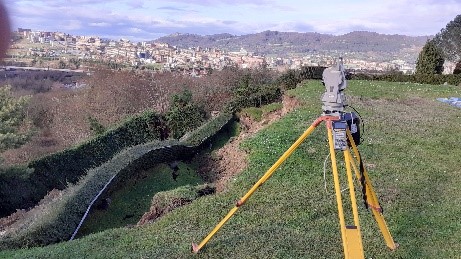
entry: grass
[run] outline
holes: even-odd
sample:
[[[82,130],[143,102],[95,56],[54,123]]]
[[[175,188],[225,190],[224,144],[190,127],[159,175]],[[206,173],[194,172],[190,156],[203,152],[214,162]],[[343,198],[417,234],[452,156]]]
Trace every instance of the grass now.
[[[252,197],[197,255],[190,254],[190,241],[199,242],[233,206],[234,202],[250,188],[276,160],[321,113],[320,97],[324,87],[317,81],[311,81],[289,92],[302,100],[304,105],[242,144],[243,148],[249,153],[249,168],[235,178],[227,192],[198,199],[191,204],[178,209],[151,224],[135,228],[117,228],[90,235],[77,240],[40,248],[0,252],[1,258],[257,258],[261,257],[286,258],[343,258],[342,248],[331,174],[327,174],[327,192],[323,186],[323,161],[328,153],[325,129],[322,124]],[[461,89],[453,86],[443,86],[365,81],[350,81],[346,93],[350,104],[359,111],[365,124],[364,143],[359,147],[369,169],[369,173],[382,204],[388,225],[394,238],[400,245],[398,250],[391,252],[387,249],[376,225],[369,212],[365,211],[358,195],[363,241],[366,258],[459,258],[461,254],[461,197],[459,193],[461,166],[461,147],[459,143],[461,128],[461,110],[434,100],[438,97],[461,96]]]
[[[115,187],[113,192],[110,196],[111,202],[106,210],[98,209],[93,209],[80,230],[78,237],[80,237],[108,229],[127,226],[136,224],[145,212],[149,210],[153,196],[159,192],[170,190],[187,185],[196,185],[202,183],[201,178],[197,175],[196,170],[189,165],[179,161],[178,165],[179,169],[177,177],[175,181],[172,176],[172,171],[167,164],[160,164],[150,170],[141,172],[133,178],[127,180]]]

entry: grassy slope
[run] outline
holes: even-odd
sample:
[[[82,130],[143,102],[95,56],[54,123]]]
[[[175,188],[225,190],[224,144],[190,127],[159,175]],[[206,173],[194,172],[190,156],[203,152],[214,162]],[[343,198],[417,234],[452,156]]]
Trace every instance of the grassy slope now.
[[[173,189],[190,184],[195,185],[204,183],[197,174],[195,169],[182,162],[178,164],[179,168],[177,180],[173,180],[172,175],[172,171],[167,164],[160,164],[153,168],[147,171],[143,171],[134,177],[124,182],[124,186],[118,188],[111,197],[111,203],[107,210],[102,210],[94,209],[89,215],[79,232],[78,237],[112,228],[136,224],[146,211],[148,211],[151,205],[152,198],[156,193]]]
[[[197,256],[190,253],[190,241],[199,242],[233,206],[233,202],[243,195],[251,186],[307,127],[320,113],[319,98],[324,88],[318,82],[311,82],[290,92],[306,102],[304,107],[288,115],[247,142],[243,146],[250,154],[250,167],[234,180],[230,191],[211,197],[203,197],[192,204],[176,210],[155,223],[139,228],[120,228],[99,233],[74,241],[41,248],[1,252],[0,257],[81,258],[85,257],[100,258],[132,257],[137,258],[246,258],[267,257],[290,258],[343,258],[331,174],[327,173],[328,193],[323,188],[323,162],[328,152],[324,126],[320,126],[280,169],[253,196]],[[366,258],[448,258],[459,257],[461,253],[461,196],[458,190],[461,185],[461,147],[459,143],[461,128],[461,110],[436,101],[436,97],[461,96],[461,91],[458,87],[359,81],[351,81],[347,91],[350,104],[359,110],[366,124],[364,142],[360,148],[366,163],[371,165],[369,172],[385,211],[387,222],[394,237],[400,244],[400,248],[394,252],[388,251],[372,218],[360,203],[359,208]]]

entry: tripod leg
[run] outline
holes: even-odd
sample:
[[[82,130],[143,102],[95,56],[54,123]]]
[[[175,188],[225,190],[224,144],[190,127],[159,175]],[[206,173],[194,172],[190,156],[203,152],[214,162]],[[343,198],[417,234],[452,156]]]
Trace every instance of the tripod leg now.
[[[329,148],[332,166],[337,204],[339,220],[345,258],[354,258],[352,259],[360,258],[364,258],[363,247],[361,239],[356,202],[354,204],[355,198],[355,193],[353,199],[352,196],[354,192],[353,186],[353,182],[351,182],[352,176],[350,165],[350,163],[348,167],[349,157],[345,152],[346,167],[348,175],[349,183],[350,188],[352,183],[351,196],[351,200],[353,209],[354,219],[355,226],[346,226],[344,215],[341,193],[337,164],[335,153],[332,129],[331,121],[327,122],[327,127],[329,144]]]
[[[355,155],[355,161],[360,164],[361,164],[360,169],[362,171],[365,183],[366,202],[371,208],[372,213],[385,240],[387,246],[392,250],[397,250],[398,244],[394,242],[386,223],[384,217],[382,213],[382,209],[380,205],[376,194],[371,183],[370,179],[361,159],[360,154],[351,134],[349,130],[347,130],[347,136],[350,142]],[[359,171],[355,162],[351,160],[351,163],[354,169],[357,179],[359,179],[362,177]],[[363,181],[360,182],[363,183]]]
[[[354,184],[352,176],[351,167],[351,157],[350,153],[348,149],[347,149],[345,150],[344,151],[344,156],[348,181],[350,193],[350,197],[352,205],[353,215],[354,219],[354,223],[356,226],[360,226],[359,223],[358,211],[356,198]]]
[[[192,244],[192,249],[194,253],[197,253],[214,235],[233,215],[237,211],[239,207],[243,205],[251,196],[266,180],[270,178],[275,171],[297,148],[315,129],[325,118],[320,116],[296,141],[290,147],[268,170],[236,204],[234,208],[229,211],[228,213],[215,227],[204,239],[199,245]]]

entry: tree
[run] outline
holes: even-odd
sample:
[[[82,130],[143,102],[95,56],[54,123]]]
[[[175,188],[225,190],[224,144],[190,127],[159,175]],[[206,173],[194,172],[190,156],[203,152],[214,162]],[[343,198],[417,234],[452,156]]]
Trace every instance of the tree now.
[[[26,106],[31,96],[23,96],[15,99],[12,95],[10,86],[6,86],[4,87],[0,87],[0,151],[4,151],[11,148],[16,148],[23,144],[29,139],[31,131],[24,132],[20,130],[23,124],[25,119],[25,112]]]
[[[200,126],[205,119],[205,115],[204,109],[195,103],[192,98],[192,94],[189,90],[185,90],[178,94],[173,95],[171,101],[170,107],[166,114],[167,124],[171,133],[172,133],[173,138],[179,138],[187,132],[192,130]]]
[[[457,15],[454,20],[449,22],[444,29],[443,29],[437,34],[433,40],[435,44],[438,48],[442,50],[445,59],[449,60],[453,62],[457,62],[461,60],[461,15]]]
[[[444,59],[442,53],[439,48],[435,45],[434,41],[430,40],[432,41],[427,41],[425,45],[419,55],[416,66],[416,74],[442,74],[443,70]]]
[[[457,62],[454,69],[453,74],[461,74],[461,61]]]

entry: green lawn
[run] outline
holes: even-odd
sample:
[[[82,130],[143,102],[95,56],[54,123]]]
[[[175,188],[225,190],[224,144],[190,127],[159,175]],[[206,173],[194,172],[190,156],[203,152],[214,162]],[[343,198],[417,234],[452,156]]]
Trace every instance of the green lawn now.
[[[327,192],[324,188],[323,163],[328,152],[325,128],[322,124],[253,196],[197,255],[190,254],[191,241],[199,242],[218,222],[277,159],[321,113],[320,97],[324,89],[319,81],[311,81],[289,92],[297,97],[305,104],[242,144],[242,148],[249,153],[249,168],[235,178],[227,192],[212,196],[206,196],[176,210],[152,224],[134,228],[117,228],[90,235],[77,240],[40,248],[0,252],[0,257],[7,258],[229,258],[343,258],[341,239],[331,174],[327,165]],[[388,250],[370,213],[364,209],[358,191],[359,210],[365,254],[366,258],[461,258],[461,195],[459,191],[461,168],[461,110],[434,100],[438,97],[461,96],[461,88],[452,86],[437,86],[414,84],[365,81],[350,81],[346,93],[350,104],[359,111],[365,124],[364,141],[360,148],[384,211],[391,233],[400,246],[394,253]]]

